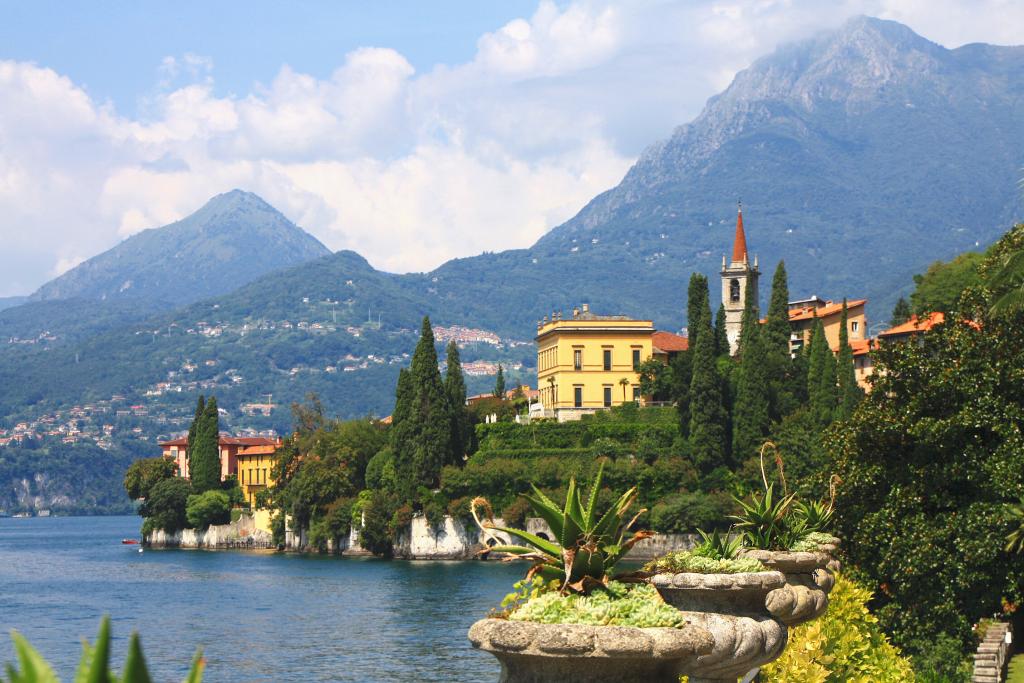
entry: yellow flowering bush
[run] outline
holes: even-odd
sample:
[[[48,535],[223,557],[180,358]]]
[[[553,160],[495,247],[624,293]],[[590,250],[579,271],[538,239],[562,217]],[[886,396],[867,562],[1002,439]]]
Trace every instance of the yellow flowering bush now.
[[[907,683],[916,680],[910,663],[880,630],[877,619],[869,612],[866,605],[871,597],[871,592],[839,574],[830,595],[827,613],[821,618],[804,624],[790,631],[789,643],[782,657],[761,669],[765,681],[783,683]]]

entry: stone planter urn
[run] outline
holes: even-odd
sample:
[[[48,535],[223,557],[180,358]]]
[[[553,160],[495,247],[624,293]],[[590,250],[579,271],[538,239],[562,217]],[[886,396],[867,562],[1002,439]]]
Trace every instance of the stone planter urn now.
[[[687,622],[708,630],[715,641],[711,650],[684,664],[680,672],[688,675],[691,683],[707,681],[728,681],[732,683],[752,669],[776,659],[786,646],[788,634],[786,627],[768,609],[769,596],[787,588],[786,578],[780,571],[768,571],[753,573],[717,574],[683,573],[654,575],[650,580],[666,602],[683,612]]]
[[[469,638],[474,647],[490,652],[501,662],[500,683],[546,683],[552,681],[563,683],[678,683],[679,677],[698,657],[712,651],[715,643],[710,632],[701,626],[687,625],[681,628],[644,628],[571,624],[548,624],[488,618],[476,622],[470,629]]]
[[[832,559],[830,554],[839,542],[836,538],[835,544],[820,547],[816,552],[786,552],[745,550],[739,555],[760,560],[770,571],[751,573],[719,574],[680,573],[655,575],[650,580],[666,602],[684,613],[688,623],[708,630],[716,641],[710,651],[683,665],[681,671],[689,676],[690,683],[733,682],[752,669],[771,662],[781,655],[788,641],[788,628],[821,616],[827,608],[827,596],[835,580],[826,567]]]

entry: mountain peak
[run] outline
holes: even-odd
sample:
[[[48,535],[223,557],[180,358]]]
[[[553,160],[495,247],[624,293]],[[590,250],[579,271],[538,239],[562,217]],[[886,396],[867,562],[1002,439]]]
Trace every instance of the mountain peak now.
[[[177,305],[228,292],[268,272],[328,255],[330,251],[314,237],[301,229],[256,194],[237,189],[212,197],[199,210],[172,224],[139,232],[110,250],[88,260],[43,286],[31,298],[35,300],[79,298],[102,299],[131,299],[147,301],[159,306]]]

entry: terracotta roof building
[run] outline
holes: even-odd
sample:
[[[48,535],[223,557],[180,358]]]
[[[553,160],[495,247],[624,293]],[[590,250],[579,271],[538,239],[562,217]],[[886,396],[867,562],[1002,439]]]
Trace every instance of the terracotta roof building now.
[[[221,478],[222,482],[228,475],[238,475],[238,455],[254,454],[259,455],[272,455],[280,446],[282,442],[280,438],[259,437],[236,437],[225,434],[221,434],[218,441],[221,461]],[[188,462],[186,457],[188,442],[187,435],[178,438],[159,443],[164,457],[174,460],[177,464],[179,477],[190,478]]]

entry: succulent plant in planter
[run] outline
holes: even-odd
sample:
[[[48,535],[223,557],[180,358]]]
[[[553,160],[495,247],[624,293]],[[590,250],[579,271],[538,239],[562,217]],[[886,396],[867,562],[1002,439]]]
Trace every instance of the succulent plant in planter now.
[[[522,585],[524,602],[513,605],[513,611],[504,618],[486,618],[475,623],[468,633],[473,646],[491,652],[502,664],[501,680],[513,683],[556,680],[567,682],[634,681],[677,682],[684,665],[714,647],[709,631],[688,624],[682,614],[665,604],[656,592],[642,583],[627,584],[610,580],[612,570],[635,543],[652,535],[647,531],[629,532],[638,515],[627,517],[636,497],[636,488],[623,493],[607,511],[601,512],[596,507],[603,471],[600,467],[586,502],[574,481],[570,481],[565,504],[561,509],[535,487],[528,499],[537,515],[546,521],[556,537],[551,542],[522,530],[496,527],[490,520],[480,521],[477,511],[490,509],[482,499],[474,500],[473,511],[483,531],[499,531],[523,541],[526,545],[499,544],[488,549],[533,562]]]
[[[604,514],[598,514],[597,499],[603,476],[603,462],[598,471],[585,504],[574,478],[569,482],[565,505],[561,509],[534,485],[532,495],[524,495],[536,514],[548,524],[555,536],[554,540],[546,540],[524,530],[496,526],[489,518],[481,522],[477,510],[490,510],[486,500],[478,498],[473,501],[473,514],[483,532],[498,531],[521,540],[529,545],[496,545],[488,548],[488,552],[503,553],[534,562],[527,575],[528,580],[536,577],[543,581],[560,580],[562,591],[588,592],[596,586],[606,584],[614,567],[636,543],[653,535],[650,531],[630,532],[630,528],[645,510],[640,510],[631,518],[627,517],[638,496],[636,487],[626,491]]]

